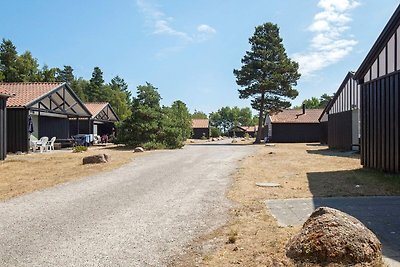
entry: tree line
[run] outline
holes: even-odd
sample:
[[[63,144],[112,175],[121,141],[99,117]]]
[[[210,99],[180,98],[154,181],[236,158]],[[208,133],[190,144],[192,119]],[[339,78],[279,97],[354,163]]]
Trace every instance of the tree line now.
[[[81,100],[85,102],[109,102],[120,119],[124,119],[130,115],[131,95],[127,84],[124,79],[118,76],[114,77],[109,83],[104,82],[103,73],[99,67],[94,67],[91,79],[86,81],[84,78],[75,76],[73,67],[65,64],[62,68],[54,67],[50,68],[47,64],[40,68],[37,59],[33,57],[30,51],[19,54],[16,47],[11,40],[2,39],[0,46],[0,82],[65,82],[71,85],[71,87]]]

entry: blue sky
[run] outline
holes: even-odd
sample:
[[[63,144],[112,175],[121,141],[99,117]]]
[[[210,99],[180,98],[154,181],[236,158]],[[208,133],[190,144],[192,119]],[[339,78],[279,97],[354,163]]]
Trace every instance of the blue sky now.
[[[249,48],[248,39],[253,33],[256,26],[266,22],[273,22],[279,25],[284,44],[289,56],[300,62],[302,76],[297,87],[300,93],[293,103],[297,105],[307,98],[335,91],[349,70],[356,70],[398,5],[398,0],[251,0],[226,0],[222,1],[208,0],[196,1],[174,0],[127,0],[111,1],[107,0],[85,1],[78,0],[60,1],[44,1],[18,0],[12,1],[2,1],[2,14],[0,18],[0,38],[12,39],[20,53],[29,49],[40,63],[55,67],[70,65],[75,69],[75,75],[89,79],[94,66],[99,66],[103,71],[106,82],[116,75],[123,77],[135,93],[136,86],[147,81],[158,87],[163,99],[162,103],[168,105],[178,99],[184,101],[192,111],[195,109],[210,112],[227,105],[249,106],[249,101],[239,99],[232,69],[240,67],[240,60]]]

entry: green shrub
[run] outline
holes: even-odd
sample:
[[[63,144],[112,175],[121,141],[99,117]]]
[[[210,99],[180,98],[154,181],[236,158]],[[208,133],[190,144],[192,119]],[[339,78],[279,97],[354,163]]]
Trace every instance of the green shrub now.
[[[210,128],[211,136],[211,137],[216,138],[220,136],[221,136],[221,132],[218,128],[214,127],[212,127]]]
[[[245,140],[246,139],[249,139],[250,137],[250,135],[246,132],[244,135]]]
[[[73,153],[79,153],[87,151],[89,149],[85,146],[75,146],[73,149]]]
[[[148,142],[143,144],[142,143],[142,147],[146,150],[153,150],[164,149],[167,147],[163,144],[158,142]]]
[[[201,138],[201,140],[206,140],[208,138],[204,135],[206,134],[204,132]]]

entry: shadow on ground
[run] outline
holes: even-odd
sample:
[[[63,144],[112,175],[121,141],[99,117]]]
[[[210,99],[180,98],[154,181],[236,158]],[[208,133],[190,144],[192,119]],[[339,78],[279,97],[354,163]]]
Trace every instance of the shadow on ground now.
[[[323,145],[324,148],[314,150],[310,149],[305,151],[310,154],[314,154],[326,156],[340,157],[355,158],[360,158],[360,156],[358,152],[354,151],[346,151],[329,149],[324,146]],[[306,145],[309,146],[311,145]]]
[[[400,176],[396,175],[389,175],[377,171],[362,169],[351,170],[327,172],[319,172],[307,173],[309,188],[314,197],[312,199],[314,208],[325,206],[331,207],[347,213],[357,218],[377,235],[383,245],[383,252],[386,257],[400,262],[400,219],[400,198],[382,197],[372,197],[375,196],[400,196]],[[349,196],[341,198],[337,196]]]

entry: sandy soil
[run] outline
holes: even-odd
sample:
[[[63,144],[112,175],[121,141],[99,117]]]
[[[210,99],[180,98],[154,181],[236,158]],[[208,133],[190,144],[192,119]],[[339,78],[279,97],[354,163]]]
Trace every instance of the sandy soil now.
[[[231,189],[227,194],[228,198],[236,203],[236,207],[230,211],[230,220],[225,226],[212,233],[198,239],[189,247],[186,255],[173,261],[172,266],[271,266],[295,266],[285,255],[285,244],[292,235],[299,230],[299,227],[284,228],[277,225],[276,221],[266,208],[264,203],[265,199],[297,198],[317,196],[351,196],[374,195],[400,195],[400,180],[395,176],[385,175],[379,172],[363,170],[357,154],[345,153],[337,151],[329,151],[327,147],[311,144],[276,144],[276,146],[260,146],[258,153],[243,160],[238,171],[234,177],[234,181]],[[277,188],[264,188],[255,186],[256,182],[272,182],[282,184]]]
[[[0,201],[34,191],[53,186],[57,184],[81,178],[90,175],[117,168],[128,162],[139,154],[133,154],[131,150],[123,148],[125,147],[110,146],[106,147],[90,147],[88,151],[81,153],[72,153],[72,150],[64,150],[46,153],[32,153],[21,155],[9,155],[6,160],[0,163]],[[105,153],[111,155],[111,162],[105,164],[87,165],[82,164],[83,157],[90,155],[98,154]]]

